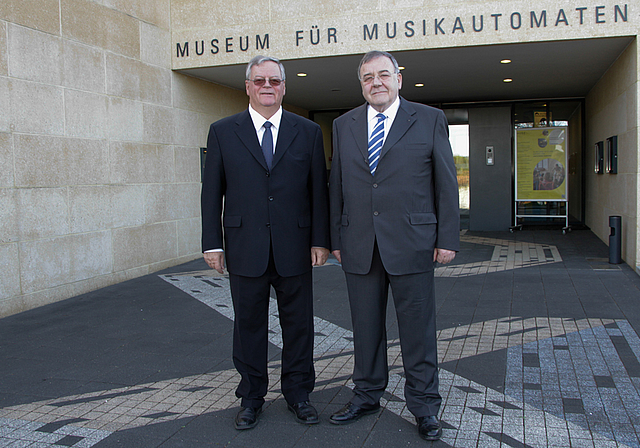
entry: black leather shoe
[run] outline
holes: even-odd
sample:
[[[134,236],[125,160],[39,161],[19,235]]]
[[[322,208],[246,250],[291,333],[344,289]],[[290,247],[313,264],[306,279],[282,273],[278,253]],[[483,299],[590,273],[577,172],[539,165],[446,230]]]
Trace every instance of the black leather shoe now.
[[[435,441],[440,439],[442,435],[442,429],[441,424],[437,417],[438,416],[429,416],[425,417],[420,417],[416,419],[418,428],[419,435],[424,439],[428,441]]]
[[[292,405],[288,403],[288,409],[294,413],[296,421],[300,423],[310,425],[319,423],[319,420],[317,410],[307,401],[302,402],[298,403]]]
[[[379,403],[372,407],[368,407],[366,408],[358,406],[350,402],[345,406],[337,412],[330,416],[330,421],[331,423],[339,425],[349,424],[354,422],[360,418],[365,415],[376,413],[380,409],[380,405]]]
[[[250,429],[256,426],[258,422],[258,417],[263,409],[260,407],[257,408],[247,407],[248,408],[242,407],[236,416],[235,421],[235,429],[239,430],[243,430]]]

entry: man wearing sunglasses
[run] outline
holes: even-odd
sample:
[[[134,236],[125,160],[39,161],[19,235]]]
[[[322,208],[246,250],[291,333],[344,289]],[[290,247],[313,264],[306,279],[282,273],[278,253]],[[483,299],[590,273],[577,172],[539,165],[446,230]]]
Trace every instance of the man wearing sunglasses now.
[[[222,274],[226,263],[234,308],[233,362],[241,377],[236,393],[241,400],[241,408],[235,419],[235,428],[241,430],[253,428],[257,424],[267,390],[268,331],[270,287],[275,289],[283,341],[281,388],[289,409],[300,424],[318,424],[318,413],[309,402],[309,394],[314,388],[313,347],[312,266],[324,265],[329,254],[328,203],[325,161],[321,128],[316,124],[281,108],[285,90],[285,70],[279,59],[257,55],[247,64],[245,86],[249,101],[249,109],[211,124],[209,131],[201,200],[202,212],[202,240],[205,262]]]

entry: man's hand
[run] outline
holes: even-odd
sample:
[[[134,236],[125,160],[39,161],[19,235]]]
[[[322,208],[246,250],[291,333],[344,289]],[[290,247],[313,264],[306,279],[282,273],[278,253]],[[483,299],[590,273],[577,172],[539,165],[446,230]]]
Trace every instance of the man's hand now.
[[[334,250],[332,253],[339,263],[341,263],[341,254],[340,250]]]
[[[204,258],[206,262],[211,268],[217,270],[220,274],[224,274],[224,252],[204,252]]]
[[[328,258],[329,254],[329,250],[325,248],[317,247],[311,247],[311,258],[312,266],[320,266],[324,265]]]
[[[442,264],[446,264],[450,262],[455,258],[456,252],[451,250],[441,249],[435,248],[434,252],[433,261]]]

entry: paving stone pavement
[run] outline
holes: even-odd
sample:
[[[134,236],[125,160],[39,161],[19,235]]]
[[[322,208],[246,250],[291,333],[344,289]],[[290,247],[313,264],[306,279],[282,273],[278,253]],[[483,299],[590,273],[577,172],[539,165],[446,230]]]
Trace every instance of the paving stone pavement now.
[[[316,388],[311,398],[320,413],[321,424],[309,427],[295,423],[279,390],[280,349],[282,345],[275,301],[270,307],[270,387],[260,424],[251,431],[235,431],[232,420],[240,405],[234,391],[239,378],[230,360],[233,312],[227,278],[209,270],[201,259],[0,320],[0,447],[271,447],[380,447],[395,446],[518,447],[640,447],[640,277],[627,265],[608,265],[608,248],[589,231],[526,230],[514,233],[467,232],[462,235],[462,248],[452,265],[436,268],[436,283],[443,434],[441,442],[428,443],[418,438],[414,420],[404,404],[402,358],[392,304],[387,319],[390,382],[382,402],[382,411],[345,427],[330,425],[327,417],[349,400],[353,357],[351,325],[344,276],[335,260],[314,270]]]

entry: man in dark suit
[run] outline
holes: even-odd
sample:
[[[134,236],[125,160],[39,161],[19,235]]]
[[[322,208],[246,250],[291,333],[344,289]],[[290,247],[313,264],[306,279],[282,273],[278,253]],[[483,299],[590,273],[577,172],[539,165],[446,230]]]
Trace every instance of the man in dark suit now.
[[[397,62],[388,52],[368,52],[362,59],[358,73],[366,103],[336,119],[333,128],[334,153],[330,179],[330,213],[332,250],[345,272],[351,310],[355,345],[354,396],[346,406],[331,416],[330,421],[335,424],[352,423],[363,415],[376,412],[388,381],[385,317],[389,285],[392,289],[398,322],[406,382],[405,395],[408,409],[416,417],[419,434],[427,440],[438,440],[442,433],[438,415],[441,399],[438,390],[434,285],[434,263],[449,263],[459,248],[459,216],[457,177],[448,136],[447,121],[442,111],[420,104],[409,102],[398,96],[403,81]]]
[[[248,63],[245,85],[249,101],[249,109],[210,125],[202,190],[202,241],[204,257],[210,267],[222,273],[226,260],[235,315],[234,324],[233,359],[241,378],[236,394],[241,399],[241,408],[235,419],[236,429],[249,429],[257,424],[267,390],[268,316],[270,286],[276,291],[283,341],[281,387],[284,396],[297,421],[304,424],[319,423],[317,412],[309,402],[309,394],[314,388],[313,347],[312,266],[324,265],[329,253],[328,204],[325,162],[321,129],[317,124],[281,109],[285,88],[285,70],[277,58],[257,56]]]

